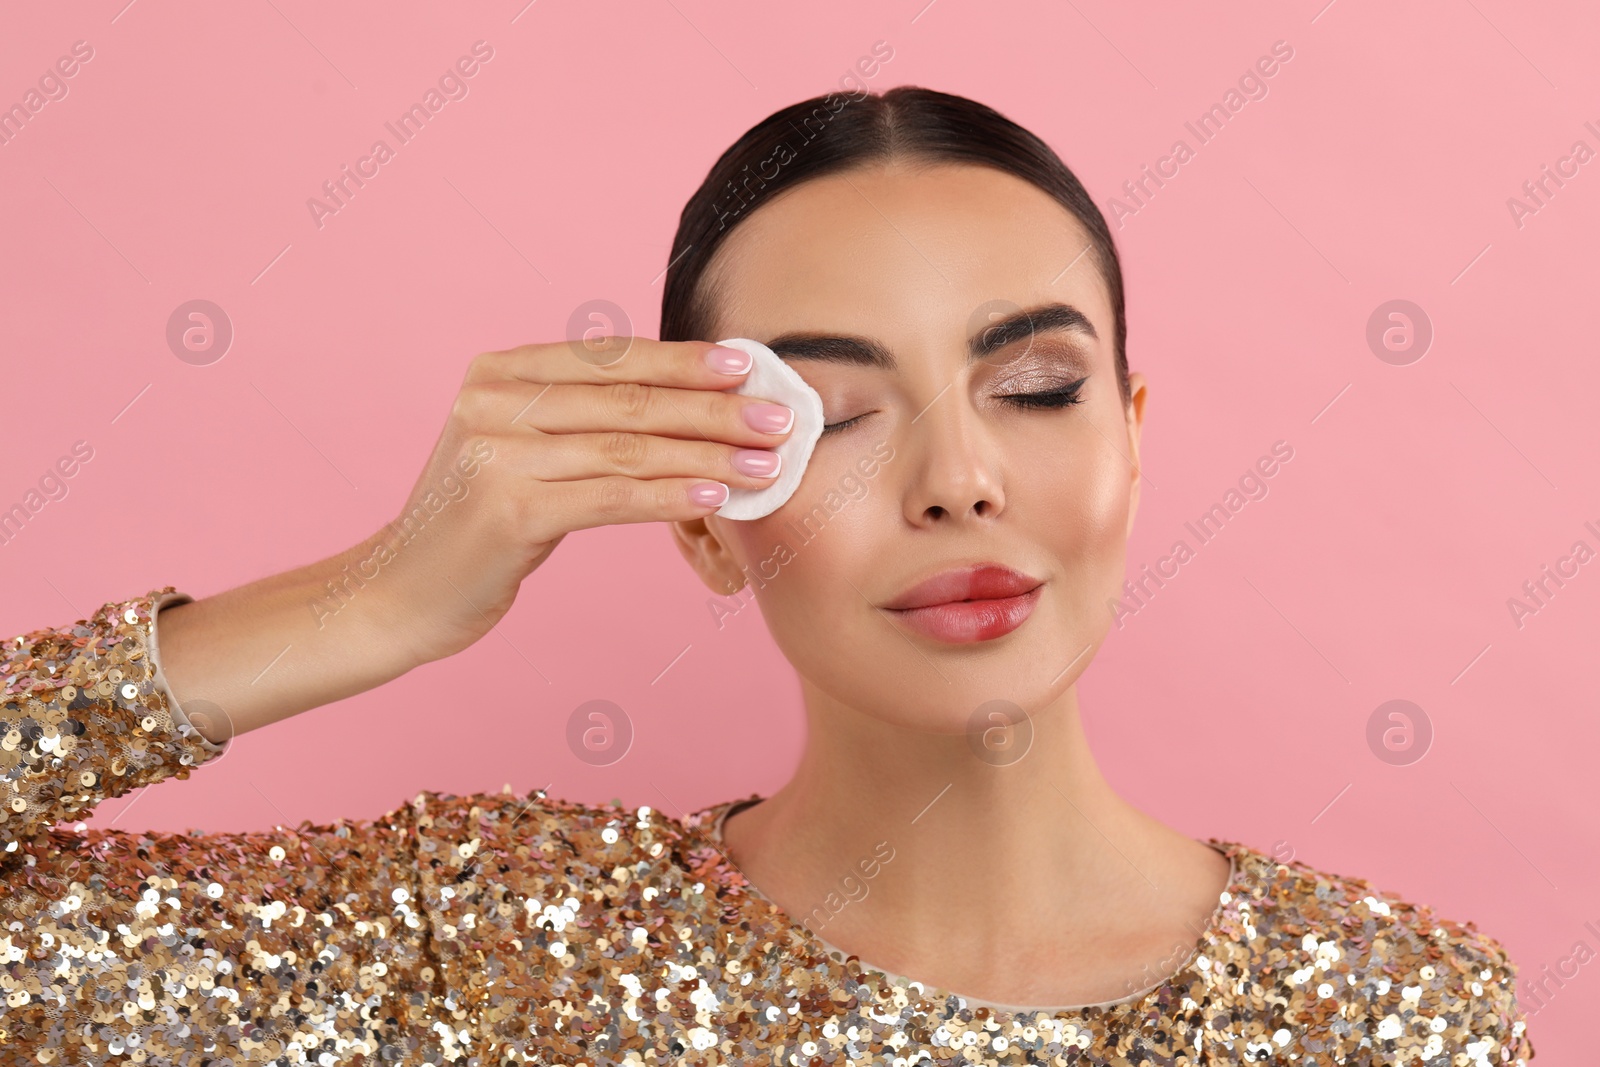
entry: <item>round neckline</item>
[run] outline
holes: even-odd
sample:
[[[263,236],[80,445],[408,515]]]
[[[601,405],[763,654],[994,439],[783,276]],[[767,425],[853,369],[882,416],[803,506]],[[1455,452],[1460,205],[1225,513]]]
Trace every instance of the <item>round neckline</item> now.
[[[1218,932],[1231,905],[1242,894],[1245,869],[1238,859],[1242,846],[1215,838],[1199,842],[1224,855],[1229,860],[1229,874],[1217,904],[1184,960],[1171,972],[1145,988],[1112,1000],[1063,1006],[1012,1005],[986,1000],[950,990],[876,966],[828,941],[791,917],[787,912],[740,872],[744,889],[773,909],[792,930],[822,946],[830,958],[842,965],[853,957],[863,972],[883,978],[909,992],[920,991],[959,998],[968,1007],[980,1007],[1016,1015],[1024,1014],[1069,1015],[1097,1009],[1114,1009],[1138,1003],[1165,988],[1172,987],[1184,976],[1194,970],[1195,962]],[[696,814],[706,836],[732,865],[723,835],[723,826],[730,815],[767,799],[758,793],[744,798],[721,802]]]

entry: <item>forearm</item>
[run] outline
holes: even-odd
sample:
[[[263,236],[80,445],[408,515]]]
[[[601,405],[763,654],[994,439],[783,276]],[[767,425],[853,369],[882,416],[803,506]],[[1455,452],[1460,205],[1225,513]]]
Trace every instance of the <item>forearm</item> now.
[[[158,656],[166,684],[195,727],[213,743],[381,685],[421,663],[412,614],[387,606],[385,575],[357,565],[374,557],[382,533],[336,556],[188,603],[168,606],[157,617]]]

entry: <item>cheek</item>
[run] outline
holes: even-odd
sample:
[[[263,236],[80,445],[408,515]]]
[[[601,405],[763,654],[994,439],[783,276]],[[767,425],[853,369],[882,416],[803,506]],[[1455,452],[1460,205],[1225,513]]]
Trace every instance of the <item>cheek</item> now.
[[[772,584],[768,592],[799,602],[807,599],[830,600],[827,589],[835,585],[848,589],[838,575],[860,573],[862,558],[882,551],[887,524],[882,511],[887,505],[885,466],[894,453],[886,443],[863,434],[854,442],[838,440],[820,443],[813,453],[800,485],[790,499],[770,515],[756,520],[728,523],[724,526],[733,551],[752,575],[758,572]]]
[[[725,539],[742,568],[770,632],[791,662],[820,670],[819,662],[836,664],[840,653],[830,645],[846,627],[857,624],[865,605],[862,600],[863,576],[886,549],[886,531],[892,530],[899,514],[884,512],[891,507],[887,477],[861,478],[854,464],[816,453],[800,488],[780,509],[758,520],[724,523]]]
[[[772,515],[756,520],[727,522],[722,525],[724,538],[745,576],[747,583],[759,590],[758,578],[771,581],[775,568],[781,566],[782,559],[780,530],[782,509]]]
[[[1093,455],[1064,462],[1050,485],[1045,487],[1045,499],[1055,521],[1052,526],[1070,539],[1091,543],[1111,537],[1121,539],[1124,530],[1130,499],[1129,464],[1107,447],[1095,450]]]
[[[813,613],[814,602],[827,602],[826,575],[850,572],[846,560],[854,546],[863,544],[863,530],[846,531],[859,516],[846,517],[849,509],[833,513],[819,500],[803,488],[782,507],[762,519],[725,523],[725,538],[769,620],[786,613]]]
[[[1064,448],[1059,437],[1046,453],[1048,461],[1027,465],[1020,489],[1026,494],[1012,503],[1026,502],[1029,530],[1059,563],[1067,586],[1085,595],[1100,595],[1121,585],[1131,493],[1130,464],[1103,436],[1091,430],[1092,438],[1075,435],[1070,445]]]

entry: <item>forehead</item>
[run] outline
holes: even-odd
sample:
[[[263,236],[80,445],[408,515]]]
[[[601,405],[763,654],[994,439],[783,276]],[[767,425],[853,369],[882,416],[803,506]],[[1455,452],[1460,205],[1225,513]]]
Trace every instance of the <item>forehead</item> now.
[[[1029,307],[1056,301],[1072,304],[1089,316],[1101,338],[1113,337],[1112,311],[1087,231],[1061,204],[1029,182],[987,166],[895,163],[847,171],[805,182],[766,202],[741,221],[717,252],[703,282],[716,304],[711,340],[729,336],[769,337],[795,329],[839,329],[913,346],[923,338],[943,344],[974,332],[973,316],[998,301]]]

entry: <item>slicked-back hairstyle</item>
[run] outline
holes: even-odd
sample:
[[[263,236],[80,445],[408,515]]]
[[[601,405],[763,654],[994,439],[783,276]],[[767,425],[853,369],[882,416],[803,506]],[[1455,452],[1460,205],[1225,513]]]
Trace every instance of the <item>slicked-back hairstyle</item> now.
[[[672,246],[663,294],[660,333],[661,340],[710,340],[716,294],[706,289],[702,279],[719,246],[741,219],[775,195],[804,181],[867,165],[902,160],[913,163],[952,163],[988,166],[1023,179],[1051,196],[1083,225],[1113,309],[1116,372],[1124,406],[1129,398],[1124,288],[1118,254],[1106,220],[1075,175],[1043,140],[989,107],[967,98],[914,86],[898,86],[881,93],[833,92],[785,107],[753,126],[721,155],[683,209]]]

